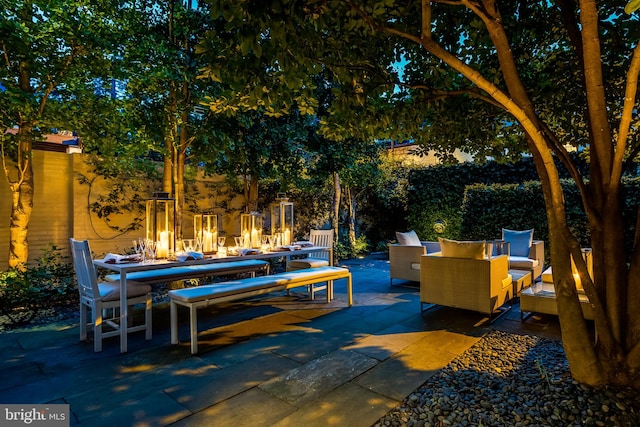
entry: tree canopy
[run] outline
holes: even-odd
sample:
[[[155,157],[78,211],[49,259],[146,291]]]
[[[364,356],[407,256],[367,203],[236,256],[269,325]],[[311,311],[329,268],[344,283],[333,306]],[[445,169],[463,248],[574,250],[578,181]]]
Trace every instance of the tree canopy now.
[[[532,156],[541,181],[549,225],[551,253],[563,339],[572,373],[577,380],[596,385],[611,383],[640,385],[640,318],[640,246],[626,254],[622,244],[626,231],[622,226],[620,206],[620,181],[627,162],[639,149],[636,106],[637,80],[640,64],[637,17],[625,14],[619,1],[563,0],[552,2],[526,2],[511,0],[426,0],[416,1],[376,0],[288,0],[256,1],[210,0],[213,17],[225,19],[224,39],[228,41],[215,52],[225,57],[227,68],[211,65],[202,70],[204,75],[226,84],[225,103],[231,108],[248,104],[269,106],[272,112],[290,109],[294,100],[306,99],[305,106],[314,106],[312,75],[326,70],[337,83],[328,116],[322,120],[324,134],[335,140],[356,136],[412,140],[448,159],[455,147],[472,154],[481,161],[488,157],[509,159],[525,154]],[[577,184],[588,219],[594,258],[594,277],[589,277],[578,242],[567,225],[563,193],[554,159],[558,160]],[[594,308],[598,341],[594,344],[579,305],[570,260],[575,259],[586,292]],[[589,156],[590,166],[588,176],[583,175],[568,156],[570,147],[582,147]],[[232,73],[244,64],[262,62],[265,72],[248,77]],[[211,59],[209,52],[213,33],[202,44],[202,52]]]

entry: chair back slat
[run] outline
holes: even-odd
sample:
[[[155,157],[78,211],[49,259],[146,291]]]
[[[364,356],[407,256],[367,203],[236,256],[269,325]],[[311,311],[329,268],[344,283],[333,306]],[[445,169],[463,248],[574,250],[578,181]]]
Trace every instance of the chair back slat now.
[[[95,299],[100,297],[97,281],[97,277],[88,240],[82,240],[82,241],[71,238],[70,240],[74,267],[76,274],[80,296]]]
[[[310,230],[310,237],[309,241],[313,243],[314,246],[317,246],[333,248],[333,242],[334,230]],[[329,252],[324,251],[322,252],[318,252],[310,253],[309,257],[321,259],[325,259],[329,260]]]

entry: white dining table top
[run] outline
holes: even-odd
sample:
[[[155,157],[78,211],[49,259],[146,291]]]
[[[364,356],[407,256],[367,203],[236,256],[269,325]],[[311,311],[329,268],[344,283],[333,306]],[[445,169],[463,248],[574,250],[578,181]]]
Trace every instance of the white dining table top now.
[[[302,247],[296,250],[270,251],[244,255],[231,255],[220,257],[215,254],[207,255],[202,259],[181,261],[162,259],[157,259],[152,261],[119,263],[107,262],[103,259],[96,259],[93,261],[96,266],[118,272],[139,271],[168,268],[180,266],[199,265],[224,262],[230,262],[248,259],[262,259],[282,257],[286,257],[330,250],[332,248],[326,247],[312,246],[314,247]]]

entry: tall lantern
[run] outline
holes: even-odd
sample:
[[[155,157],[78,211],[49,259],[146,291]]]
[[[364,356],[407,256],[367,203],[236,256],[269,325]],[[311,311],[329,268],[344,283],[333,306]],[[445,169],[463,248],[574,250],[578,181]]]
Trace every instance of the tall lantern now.
[[[263,219],[260,213],[256,212],[252,212],[247,214],[241,214],[241,230],[243,241],[243,246],[249,248],[260,248],[262,243],[262,237]]]
[[[152,198],[146,201],[146,238],[154,242],[156,246],[156,258],[166,258],[174,252],[175,244],[175,200],[169,197],[169,193],[161,192],[154,192]]]
[[[283,195],[279,195],[281,201],[271,204],[270,208],[271,218],[271,231],[272,235],[280,234],[280,245],[290,245],[294,230],[294,226],[293,203],[288,201],[288,198]]]
[[[203,253],[211,253],[217,250],[217,239],[218,235],[217,218],[216,214],[203,213],[203,214],[194,214],[194,238],[201,243],[201,249]]]

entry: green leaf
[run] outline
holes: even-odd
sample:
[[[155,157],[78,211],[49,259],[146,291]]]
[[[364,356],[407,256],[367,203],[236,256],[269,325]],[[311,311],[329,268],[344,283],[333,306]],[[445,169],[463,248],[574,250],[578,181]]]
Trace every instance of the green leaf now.
[[[640,0],[632,0],[628,2],[624,9],[625,13],[630,14],[634,12],[638,9],[640,8]]]

